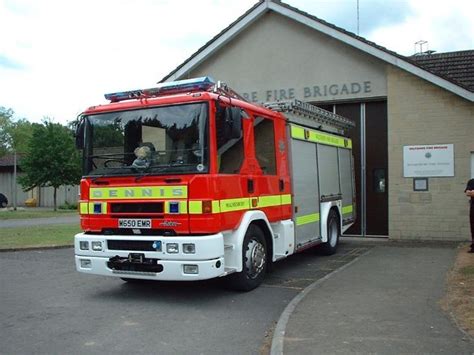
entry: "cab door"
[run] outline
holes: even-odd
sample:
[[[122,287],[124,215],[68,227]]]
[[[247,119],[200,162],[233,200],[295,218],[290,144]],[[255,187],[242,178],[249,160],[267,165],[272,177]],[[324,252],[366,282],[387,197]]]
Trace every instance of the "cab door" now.
[[[281,189],[280,178],[278,174],[278,169],[276,151],[276,144],[275,123],[273,118],[258,116],[253,116],[253,125],[255,157],[256,168],[252,177],[254,190],[250,192],[252,208],[260,209],[264,211],[270,221],[281,219]]]

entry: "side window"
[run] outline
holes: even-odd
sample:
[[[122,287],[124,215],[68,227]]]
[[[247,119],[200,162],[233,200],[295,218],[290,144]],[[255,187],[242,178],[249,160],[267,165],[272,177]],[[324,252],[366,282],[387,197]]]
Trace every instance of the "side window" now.
[[[255,145],[256,157],[261,169],[265,175],[276,175],[276,167],[274,129],[274,121],[260,117],[256,117],[254,123],[254,129]]]
[[[239,172],[244,159],[244,155],[243,134],[241,130],[240,138],[226,139],[224,131],[225,127],[224,116],[222,113],[216,115],[216,130],[217,138],[216,136],[218,159],[218,172],[224,174],[235,174]]]

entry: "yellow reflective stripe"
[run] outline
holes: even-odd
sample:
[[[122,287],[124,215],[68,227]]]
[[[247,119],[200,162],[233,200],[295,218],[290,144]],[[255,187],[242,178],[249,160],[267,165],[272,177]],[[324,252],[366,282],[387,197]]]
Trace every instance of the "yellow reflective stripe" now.
[[[212,213],[219,213],[221,212],[220,205],[220,201],[216,200],[212,201]]]
[[[292,138],[300,139],[305,140],[304,132],[304,128],[298,126],[292,125],[291,126],[291,134]]]
[[[78,205],[80,205],[80,214],[88,214],[88,203],[84,203],[82,202]]]
[[[141,187],[118,187],[96,188],[90,188],[90,200],[99,199],[166,199],[170,198],[175,199],[182,199],[187,198],[187,186],[145,186]]]
[[[231,212],[233,211],[248,210],[252,208],[265,208],[291,204],[292,199],[290,194],[286,194],[284,195],[267,195],[257,197],[216,200],[211,201],[212,203],[212,213]],[[202,205],[203,201],[199,200],[184,201],[180,199],[176,200],[172,200],[164,201],[164,214],[170,214],[170,203],[175,202],[179,202],[179,213],[182,214],[186,213],[195,214],[202,214],[203,212]],[[91,202],[87,203],[80,203],[80,214],[94,214],[94,204],[100,203],[102,204],[101,213],[107,213],[107,202]],[[252,200],[256,200],[257,204],[256,207],[252,207]],[[112,197],[117,199],[122,197]]]
[[[281,197],[281,205],[287,205],[292,203],[292,199],[290,194],[285,194],[287,195],[283,195],[279,196]]]
[[[212,213],[230,212],[235,211],[257,208],[275,207],[278,206],[291,204],[291,197],[290,193],[285,195],[267,195],[257,197],[215,200],[212,201]],[[202,201],[189,201],[190,213],[197,214],[202,213]],[[253,208],[252,201],[257,200],[257,205]]]
[[[294,125],[291,125],[291,134],[292,138],[309,141],[322,144],[339,147],[343,148],[352,149],[352,140],[348,138],[338,136],[310,129],[309,129]],[[308,132],[308,137],[305,136],[305,131]]]
[[[320,216],[319,213],[312,213],[314,214],[310,214],[302,216],[298,216],[296,219],[296,225],[299,226],[307,224],[312,223],[318,222],[320,220]]]
[[[250,202],[249,198],[238,198],[236,199],[230,199],[220,200],[220,212],[226,212],[244,210],[250,209]]]
[[[267,207],[280,206],[281,204],[281,200],[280,195],[271,195],[269,196],[261,196],[257,198],[257,207],[255,208],[263,208]]]
[[[223,212],[237,211],[241,210],[245,210],[250,208],[250,205],[249,198],[239,198],[235,199],[229,199],[221,200],[220,203],[220,211]]]
[[[349,206],[344,206],[342,209],[342,214],[345,215],[343,214],[348,214],[353,212],[353,206],[351,205],[347,205]]]
[[[202,201],[189,201],[189,213],[192,214],[201,214],[202,212]]]

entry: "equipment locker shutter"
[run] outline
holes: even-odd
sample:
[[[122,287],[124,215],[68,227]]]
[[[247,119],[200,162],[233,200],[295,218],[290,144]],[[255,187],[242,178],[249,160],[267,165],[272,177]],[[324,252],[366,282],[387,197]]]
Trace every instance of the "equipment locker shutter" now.
[[[321,198],[340,195],[341,191],[340,190],[339,167],[338,160],[338,148],[333,146],[318,144],[317,146],[319,182],[320,188],[320,192]]]
[[[320,237],[320,213],[318,176],[317,167],[316,144],[298,140],[291,140],[291,146],[293,173],[293,181],[294,201],[295,211],[294,216],[296,236],[296,248]]]

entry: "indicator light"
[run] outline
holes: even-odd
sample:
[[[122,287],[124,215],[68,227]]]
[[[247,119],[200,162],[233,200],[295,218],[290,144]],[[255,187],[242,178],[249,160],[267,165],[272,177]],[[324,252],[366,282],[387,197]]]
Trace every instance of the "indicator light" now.
[[[202,203],[202,212],[205,213],[212,213],[212,201],[210,200],[204,200]]]
[[[169,213],[179,213],[179,202],[169,202]]]
[[[102,203],[94,203],[93,210],[95,215],[96,214],[101,214],[102,212]]]

